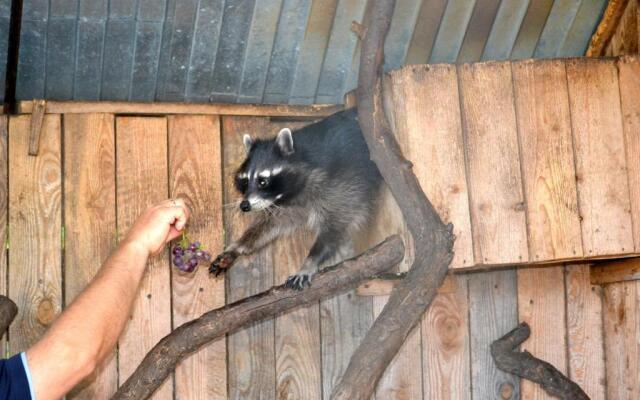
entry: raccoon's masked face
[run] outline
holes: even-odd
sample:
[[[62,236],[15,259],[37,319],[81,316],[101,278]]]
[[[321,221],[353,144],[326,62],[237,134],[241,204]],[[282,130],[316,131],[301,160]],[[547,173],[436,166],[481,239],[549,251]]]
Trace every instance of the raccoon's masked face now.
[[[286,128],[280,131],[274,140],[259,140],[253,141],[249,135],[244,135],[243,140],[247,153],[247,157],[235,175],[235,187],[244,196],[240,204],[240,208],[243,212],[264,210],[272,207],[284,205],[293,198],[301,189],[303,177],[292,162],[291,158],[294,153],[293,139],[290,129]]]

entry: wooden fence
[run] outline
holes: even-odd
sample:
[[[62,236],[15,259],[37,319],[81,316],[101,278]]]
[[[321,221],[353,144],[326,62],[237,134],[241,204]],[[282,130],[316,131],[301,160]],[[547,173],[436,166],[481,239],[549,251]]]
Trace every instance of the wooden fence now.
[[[640,62],[628,58],[620,60],[551,60],[460,65],[412,66],[393,73],[389,80],[392,120],[402,147],[428,195],[445,220],[454,222],[456,238],[453,274],[385,374],[377,390],[377,399],[429,399],[546,398],[538,387],[497,371],[488,352],[489,343],[525,319],[534,331],[525,348],[557,366],[584,387],[593,399],[635,399],[639,397],[640,286],[634,281],[601,285],[591,285],[589,259],[638,256],[640,241]],[[85,285],[139,213],[151,203],[174,196],[186,197],[194,210],[189,233],[217,253],[246,227],[248,219],[229,206],[236,198],[230,177],[243,158],[242,133],[269,137],[285,126],[296,128],[333,109],[282,109],[271,119],[269,108],[205,107],[195,108],[117,104],[100,104],[49,103],[42,124],[37,157],[28,155],[32,115],[0,117],[0,184],[0,230],[7,233],[7,257],[0,257],[0,285],[21,309],[9,333],[8,354],[27,349]],[[386,301],[386,296],[361,296],[353,292],[251,326],[205,348],[182,363],[154,399],[327,399],[353,352]],[[170,268],[167,252],[152,259],[120,346],[96,374],[68,398],[105,399],[129,376],[148,349],[173,328],[211,309],[269,288],[297,270],[313,238],[304,232],[239,262],[224,278],[209,278],[204,268],[189,276]],[[362,249],[395,231],[406,235],[400,213],[387,192],[375,221],[357,246]],[[542,268],[511,268],[529,264],[549,264]],[[405,269],[413,257],[409,253],[399,269]],[[494,271],[460,273],[469,270],[490,268]]]

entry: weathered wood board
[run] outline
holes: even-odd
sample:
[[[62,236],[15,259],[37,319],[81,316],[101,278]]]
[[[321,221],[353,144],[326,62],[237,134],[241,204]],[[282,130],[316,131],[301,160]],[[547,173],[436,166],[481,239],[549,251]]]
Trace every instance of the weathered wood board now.
[[[613,60],[580,59],[567,61],[567,73],[576,164],[576,174],[584,253],[587,256],[611,255],[628,253],[634,245],[633,238],[624,135],[620,105],[617,68]]]
[[[527,322],[531,329],[531,337],[521,346],[521,350],[527,350],[535,356],[552,364],[561,372],[566,375],[567,371],[566,348],[566,329],[564,269],[562,266],[543,268],[531,268],[518,270],[518,300],[519,322]],[[521,397],[527,399],[553,399],[539,385],[527,380],[521,380]]]
[[[581,387],[592,400],[601,400],[606,398],[605,363],[603,335],[602,296],[602,287],[591,284],[589,277],[589,265],[585,264],[579,265],[567,265],[565,278],[566,292],[566,312],[569,377]]]
[[[65,278],[65,305],[69,305],[73,300],[88,284],[104,261],[114,249],[116,244],[116,227],[115,124],[114,116],[110,114],[68,114],[63,116],[64,128],[64,212],[65,242],[64,246]],[[115,349],[108,358],[100,367],[94,376],[87,380],[68,398],[82,399],[108,398],[116,391],[118,383],[117,353]]]
[[[168,117],[169,198],[184,198],[192,214],[187,231],[190,239],[200,241],[215,257],[223,248],[222,211],[222,191],[220,121],[219,116],[182,115]],[[175,370],[175,394],[177,398],[190,399],[227,399],[226,348],[225,340],[221,339],[205,347],[181,363]],[[220,279],[212,279],[208,273],[207,266],[200,266],[194,274],[185,274],[176,269],[172,269],[172,300],[173,329],[196,318],[205,312],[225,305],[225,294],[224,281]]]
[[[525,61],[512,64],[523,180],[527,216],[529,249],[532,261],[545,261],[582,256],[582,242],[578,210],[569,103],[564,62],[556,60],[550,61]]]
[[[117,230],[121,240],[139,215],[150,206],[168,198],[167,133],[167,120],[162,117],[117,117],[116,122],[116,144],[117,214]],[[171,331],[171,307],[170,274],[168,252],[165,248],[161,253],[151,258],[133,307],[131,318],[119,342],[119,383],[122,384],[131,374],[147,352],[163,337]],[[157,400],[171,399],[173,391],[173,379],[169,378],[155,393],[152,398]]]
[[[509,61],[504,63],[464,64],[458,70],[461,92],[461,104],[467,168],[467,179],[469,183],[469,196],[475,260],[477,264],[510,264],[527,262],[529,258],[527,244],[525,213],[526,208],[523,195],[518,145],[516,114],[514,107],[511,69]],[[498,120],[494,115],[501,115]]]
[[[49,115],[44,118],[40,139],[39,153],[36,157],[28,155],[30,118],[27,116],[11,117],[9,123],[9,217],[9,235],[11,239],[9,263],[9,297],[17,304],[19,312],[9,329],[10,339],[9,353],[13,354],[25,350],[39,338],[61,310],[62,304],[61,260],[61,219],[62,215],[61,204],[62,193],[61,186],[61,127],[59,115]]]

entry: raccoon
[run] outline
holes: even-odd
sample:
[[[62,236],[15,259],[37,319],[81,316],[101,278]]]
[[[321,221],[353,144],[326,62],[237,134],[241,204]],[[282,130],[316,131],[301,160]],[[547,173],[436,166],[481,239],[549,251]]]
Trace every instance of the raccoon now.
[[[235,187],[242,196],[239,207],[242,212],[251,212],[256,215],[249,228],[221,254],[212,263],[208,271],[217,275],[230,267],[239,256],[252,254],[278,238],[302,228],[310,230],[317,234],[317,238],[299,272],[286,280],[285,286],[299,290],[309,286],[318,267],[330,260],[344,259],[353,255],[353,237],[366,226],[374,210],[382,180],[376,165],[370,160],[369,153],[357,120],[356,109],[349,109],[332,115],[321,121],[292,132],[287,128],[281,130],[273,140],[254,140],[247,134],[243,136],[246,158],[235,174]]]

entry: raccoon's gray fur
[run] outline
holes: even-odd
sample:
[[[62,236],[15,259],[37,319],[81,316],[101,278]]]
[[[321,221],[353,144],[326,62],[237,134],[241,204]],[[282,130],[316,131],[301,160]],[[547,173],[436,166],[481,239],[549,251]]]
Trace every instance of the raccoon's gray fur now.
[[[373,211],[382,179],[376,165],[369,159],[369,153],[358,123],[356,109],[350,109],[333,115],[317,123],[307,126],[292,133],[289,129],[282,129],[273,140],[253,140],[246,134],[243,139],[248,156],[235,174],[235,185],[244,198],[239,204],[242,211],[257,211],[255,219],[246,232],[212,263],[209,271],[217,274],[229,267],[238,256],[254,253],[282,235],[290,233],[299,228],[305,228],[317,232],[317,238],[300,271],[287,279],[286,285],[298,289],[310,285],[311,280],[320,265],[331,259],[344,258],[352,255],[352,239],[367,223]]]

